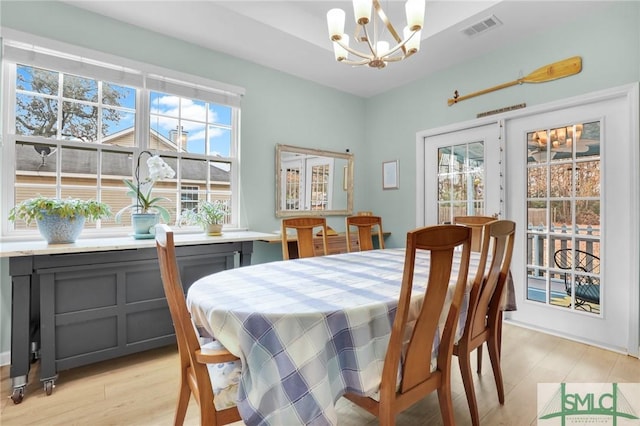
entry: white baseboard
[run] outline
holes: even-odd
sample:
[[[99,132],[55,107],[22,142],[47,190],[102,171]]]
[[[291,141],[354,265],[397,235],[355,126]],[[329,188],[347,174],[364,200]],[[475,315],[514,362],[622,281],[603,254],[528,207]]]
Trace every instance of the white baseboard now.
[[[532,326],[529,324],[514,320],[505,318],[504,322],[508,324],[528,329],[562,338],[576,342],[581,343],[614,352],[619,353],[624,355],[635,356],[628,351],[624,349],[617,347],[612,347],[604,345],[600,343],[585,339],[578,338],[572,335],[567,334],[563,333],[559,333],[553,330]]]
[[[6,351],[8,352],[4,352],[0,353],[0,366],[3,366],[10,365],[11,361],[11,356],[10,351]]]

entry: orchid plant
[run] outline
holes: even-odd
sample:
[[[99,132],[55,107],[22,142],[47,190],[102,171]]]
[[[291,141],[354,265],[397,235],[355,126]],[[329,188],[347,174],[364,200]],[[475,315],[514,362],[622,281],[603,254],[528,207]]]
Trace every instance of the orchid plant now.
[[[173,178],[176,172],[157,155],[153,155],[148,151],[143,151],[138,155],[135,173],[135,182],[131,180],[127,179],[122,180],[129,189],[127,195],[134,199],[134,203],[127,206],[118,211],[115,216],[116,221],[120,221],[121,215],[126,211],[131,209],[136,213],[159,213],[165,223],[170,222],[170,213],[166,208],[160,205],[160,201],[171,201],[165,197],[152,197],[152,190],[155,183],[160,180]],[[146,153],[151,156],[147,160],[148,175],[144,180],[140,181],[139,175],[140,161],[141,156]]]

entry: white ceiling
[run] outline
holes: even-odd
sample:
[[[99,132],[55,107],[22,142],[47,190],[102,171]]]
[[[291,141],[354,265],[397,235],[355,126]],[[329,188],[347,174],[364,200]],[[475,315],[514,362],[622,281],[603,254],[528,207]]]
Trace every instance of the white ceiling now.
[[[332,47],[327,33],[326,12],[335,6],[345,10],[347,17],[345,32],[353,34],[354,30],[351,1],[317,0],[279,1],[262,0],[258,1],[170,0],[65,0],[65,2],[109,17],[272,68],[362,97],[370,97],[437,71],[478,56],[558,25],[562,25],[598,10],[612,1],[542,1],[506,0],[497,1],[427,0],[421,51],[405,61],[393,63],[381,70],[364,67],[354,67],[336,62],[333,57]],[[461,33],[462,29],[494,14],[503,24],[483,34],[470,38]],[[400,31],[405,24],[403,0],[380,0],[394,27]]]

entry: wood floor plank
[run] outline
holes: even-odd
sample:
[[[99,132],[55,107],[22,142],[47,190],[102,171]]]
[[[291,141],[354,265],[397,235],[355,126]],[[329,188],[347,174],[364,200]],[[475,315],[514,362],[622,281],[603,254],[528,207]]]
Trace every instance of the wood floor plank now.
[[[26,396],[21,404],[13,404],[9,397],[12,391],[8,365],[0,368],[0,425],[5,426],[54,426],[58,425],[127,426],[172,426],[178,388],[178,355],[175,347],[167,347],[61,372],[52,396],[46,396],[38,379],[38,363],[32,365]],[[482,376],[477,376],[474,354],[472,367],[481,423],[485,425],[527,426],[536,424],[537,384],[567,382],[640,382],[640,360],[631,357],[508,324],[504,326],[502,367],[505,385],[505,406],[499,404],[488,355],[485,350]],[[397,424],[403,426],[442,425],[437,398],[433,393],[397,417]],[[340,426],[373,426],[379,424],[374,417],[345,399],[339,399],[337,406]],[[469,425],[471,421],[457,362],[455,358],[452,370],[452,394],[457,425]],[[199,414],[196,403],[191,399],[184,425],[199,425]]]

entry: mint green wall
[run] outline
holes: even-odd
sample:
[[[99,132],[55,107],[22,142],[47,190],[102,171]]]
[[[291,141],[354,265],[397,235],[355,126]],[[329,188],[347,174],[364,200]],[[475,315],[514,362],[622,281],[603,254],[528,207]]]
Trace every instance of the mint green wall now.
[[[612,2],[612,5],[592,16],[587,16],[574,23],[539,34],[529,39],[430,76],[399,89],[367,100],[366,109],[366,141],[373,148],[357,163],[371,174],[371,179],[365,179],[357,188],[357,192],[365,192],[368,196],[361,208],[374,211],[383,217],[385,230],[393,232],[386,245],[393,246],[404,246],[406,232],[415,226],[416,132],[474,119],[478,113],[525,102],[530,106],[630,83],[640,80],[640,2]],[[577,75],[545,83],[519,85],[466,100],[449,107],[447,101],[456,89],[463,95],[514,80],[540,67],[573,56],[582,56],[583,70]],[[382,191],[379,175],[382,162],[398,158],[400,166],[400,190]]]
[[[242,223],[255,231],[273,231],[280,225],[274,214],[274,143],[280,143],[342,151],[348,148],[355,154],[355,210],[372,210],[383,217],[385,230],[393,232],[386,244],[390,247],[404,246],[404,234],[415,226],[415,136],[420,131],[474,118],[477,113],[524,102],[529,106],[640,80],[640,2],[615,2],[606,10],[566,26],[545,32],[501,50],[467,62],[374,98],[362,99],[330,89],[266,68],[105,18],[56,2],[24,2],[2,1],[0,15],[2,26],[205,77],[247,88],[242,104],[242,176]],[[583,71],[576,76],[537,85],[521,85],[468,100],[451,107],[445,103],[455,89],[465,94],[513,80],[543,65],[575,55],[583,57]],[[3,267],[0,297],[0,354],[9,350],[8,273]],[[400,189],[383,191],[381,187],[381,162],[398,158],[400,167]],[[256,243],[254,261],[262,262],[280,258],[280,247],[275,244]],[[330,225],[343,230],[342,218],[330,218]]]
[[[248,62],[205,49],[93,14],[65,4],[51,1],[4,1],[0,3],[0,22],[3,27],[33,34],[180,71],[243,87],[247,90],[242,102],[241,131],[241,162],[242,208],[241,219],[243,226],[259,231],[269,232],[279,229],[280,222],[275,216],[275,144],[279,143],[344,152],[347,148],[358,155],[364,145],[364,134],[363,130],[365,103],[363,99]],[[2,267],[0,302],[0,354],[10,350],[10,283],[7,269]],[[281,247],[277,244],[255,243],[254,261],[259,262],[281,259]],[[343,218],[336,217],[329,220],[330,225],[337,229],[344,229]],[[364,169],[356,166],[356,182],[363,179]],[[356,207],[363,197],[357,194],[355,201]]]

